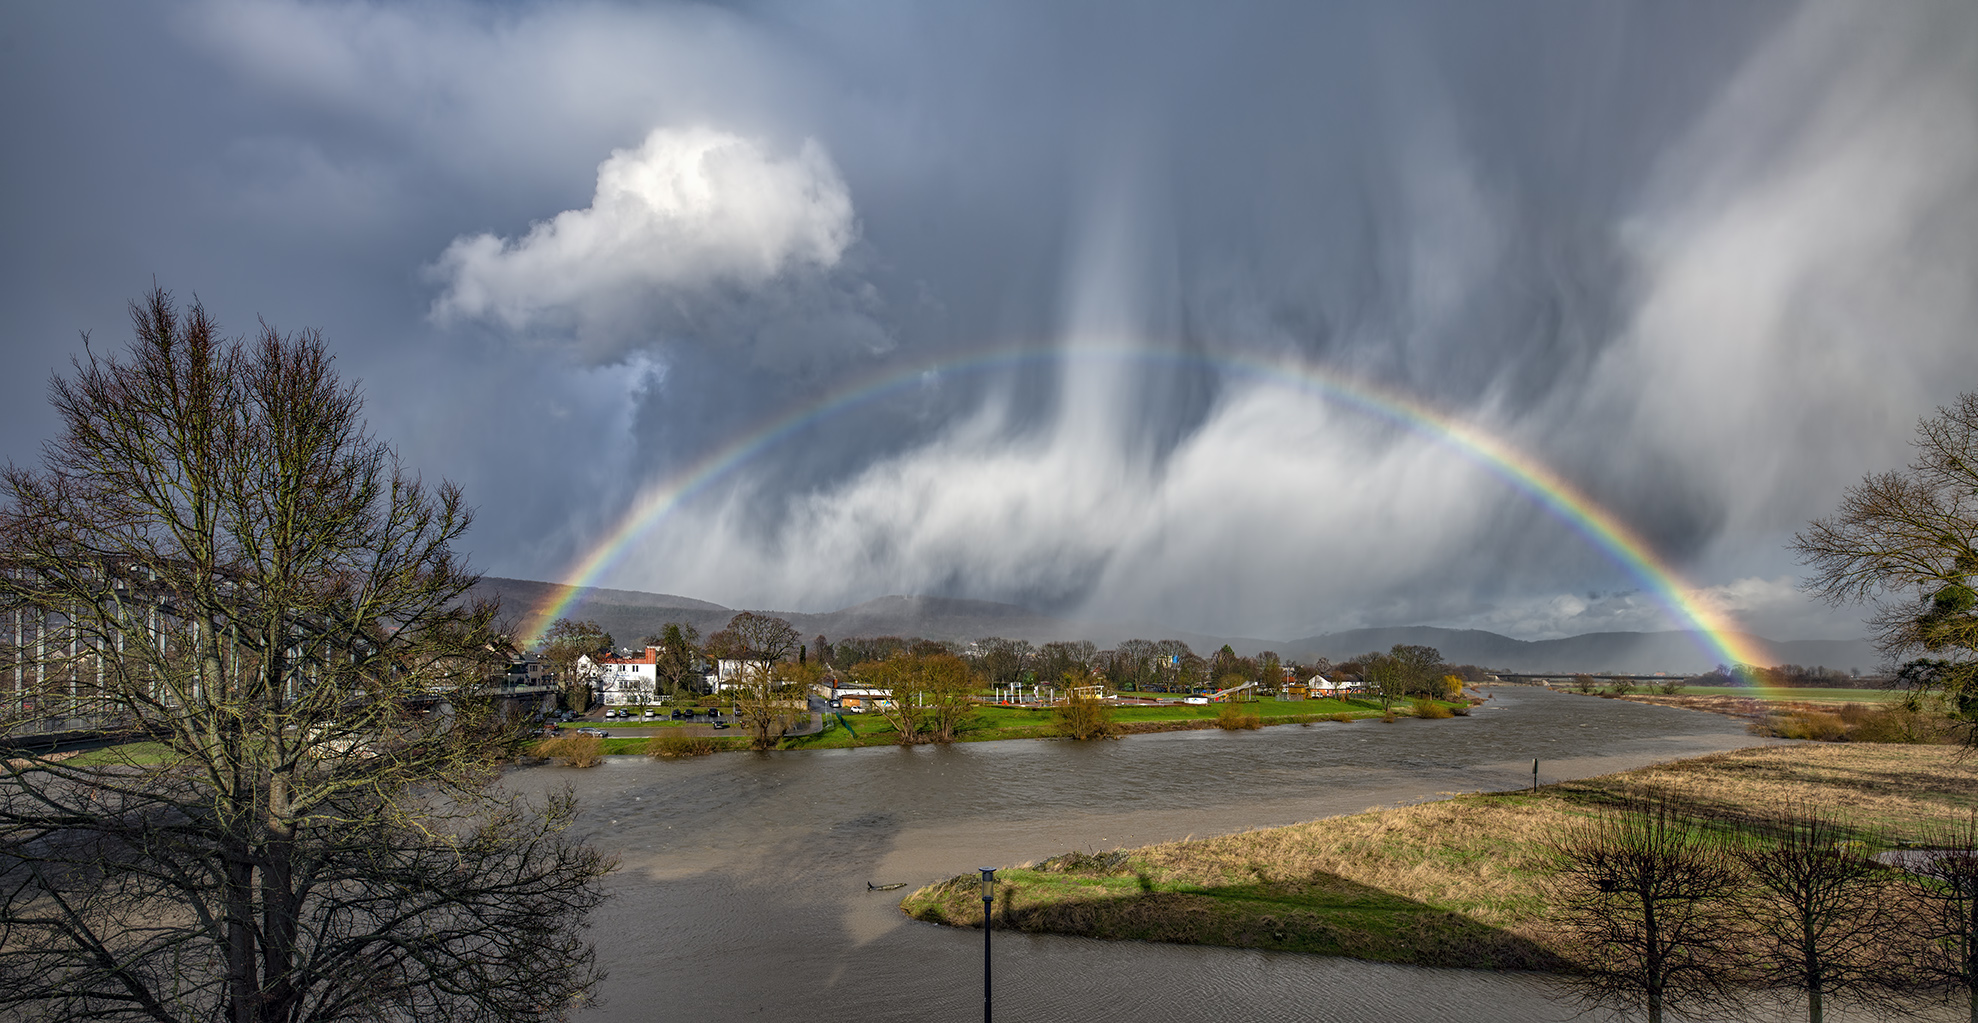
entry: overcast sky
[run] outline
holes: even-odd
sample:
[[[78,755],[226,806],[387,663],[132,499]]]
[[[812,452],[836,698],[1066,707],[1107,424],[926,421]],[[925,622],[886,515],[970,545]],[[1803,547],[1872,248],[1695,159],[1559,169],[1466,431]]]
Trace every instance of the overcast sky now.
[[[1064,3],[402,4],[217,2],[11,4],[0,15],[5,247],[0,252],[0,457],[30,462],[53,426],[44,391],[89,330],[100,347],[128,338],[124,303],[156,283],[207,305],[229,329],[320,327],[367,395],[370,422],[419,471],[460,481],[479,508],[473,558],[489,574],[561,580],[638,500],[795,410],[829,407],[705,483],[628,549],[603,583],[757,607],[823,611],[894,592],[1009,600],[1052,612],[1275,639],[1374,624],[1481,627],[1525,638],[1682,626],[1613,557],[1435,436],[1229,367],[1260,362],[1370,382],[1493,433],[1564,476],[1640,534],[1713,604],[1773,639],[1860,636],[1860,612],[1808,602],[1784,542],[1865,473],[1901,464],[1916,419],[1978,383],[1978,5],[1917,2]]]

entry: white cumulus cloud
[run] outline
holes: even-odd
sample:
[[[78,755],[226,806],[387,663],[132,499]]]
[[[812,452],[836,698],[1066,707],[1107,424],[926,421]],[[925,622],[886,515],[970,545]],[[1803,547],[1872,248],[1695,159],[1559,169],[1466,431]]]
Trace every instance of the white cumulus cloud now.
[[[547,325],[592,335],[637,323],[664,296],[722,286],[761,287],[790,270],[831,268],[855,239],[857,230],[849,191],[822,145],[807,140],[794,155],[780,157],[748,139],[713,128],[655,129],[637,149],[616,150],[599,166],[593,204],[533,224],[526,235],[512,240],[485,233],[454,239],[433,268],[446,287],[433,308],[437,319],[486,319],[517,331]]]

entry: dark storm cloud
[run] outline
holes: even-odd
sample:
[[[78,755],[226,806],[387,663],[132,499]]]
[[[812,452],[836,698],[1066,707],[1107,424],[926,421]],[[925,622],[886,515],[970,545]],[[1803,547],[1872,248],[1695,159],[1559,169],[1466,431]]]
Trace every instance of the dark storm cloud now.
[[[1828,627],[1795,596],[1779,540],[1862,472],[1898,460],[1913,417],[1970,384],[1976,154],[1973,14],[1957,4],[1307,4],[1156,8],[1138,4],[423,5],[216,2],[101,13],[86,7],[31,8],[6,17],[9,95],[7,318],[6,443],[20,459],[47,428],[38,387],[82,326],[120,337],[119,302],[151,281],[200,294],[232,325],[323,326],[369,392],[374,423],[420,467],[459,479],[481,500],[480,563],[503,574],[558,576],[635,497],[779,414],[963,352],[1049,344],[1074,357],[919,378],[808,424],[702,491],[631,556],[616,583],[767,606],[831,605],[891,592],[943,592],[1253,634],[1415,621],[1474,623],[1528,635],[1661,625],[1666,619],[1607,556],[1432,439],[1213,368],[1217,357],[1278,358],[1378,381],[1508,436],[1617,511],[1725,606],[1776,632]],[[1196,353],[1206,362],[1133,363],[1078,356],[1118,346]]]

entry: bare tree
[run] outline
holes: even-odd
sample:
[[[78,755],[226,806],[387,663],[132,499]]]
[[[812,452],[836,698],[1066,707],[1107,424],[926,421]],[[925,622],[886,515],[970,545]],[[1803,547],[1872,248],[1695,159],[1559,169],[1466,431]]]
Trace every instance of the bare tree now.
[[[1398,658],[1390,654],[1371,653],[1356,659],[1368,692],[1380,702],[1384,715],[1392,715],[1392,705],[1406,694],[1409,676],[1406,665]]]
[[[601,675],[594,659],[610,653],[615,645],[611,635],[594,621],[557,618],[538,642],[538,653],[556,675],[566,704],[573,711],[580,714],[587,712],[596,696]],[[593,659],[587,668],[585,658]]]
[[[926,713],[919,699],[917,680],[908,665],[913,655],[902,653],[881,661],[867,661],[854,669],[854,676],[862,684],[885,689],[887,694],[877,705],[881,713],[893,727],[899,744],[910,745],[926,741]]]
[[[883,706],[883,713],[894,726],[901,744],[952,741],[977,708],[972,693],[979,683],[978,675],[960,657],[949,653],[903,654],[867,667],[865,680],[889,688],[889,698]]]
[[[1087,672],[1095,668],[1099,653],[1095,644],[1089,641],[1055,641],[1043,644],[1038,651],[1034,678],[1040,679],[1061,679],[1066,672]],[[1122,684],[1130,680],[1118,679]]]
[[[1579,968],[1567,978],[1574,992],[1587,1004],[1623,1011],[1642,1010],[1651,1023],[1661,1023],[1666,1010],[1720,1006],[1735,1002],[1733,983],[1736,900],[1744,885],[1741,867],[1723,842],[1701,829],[1662,797],[1635,795],[1570,830],[1556,846],[1561,862],[1554,896],[1572,941],[1571,955]]]
[[[1916,656],[1909,678],[1947,692],[1967,719],[1978,717],[1978,572],[1978,394],[1967,394],[1918,423],[1914,460],[1904,469],[1869,476],[1847,490],[1835,515],[1814,521],[1795,537],[1793,547],[1812,570],[1807,587],[1833,603],[1872,601],[1878,646],[1895,661]]]
[[[752,745],[759,750],[774,746],[779,735],[772,735],[800,697],[793,687],[778,678],[774,669],[777,663],[791,655],[801,644],[800,636],[785,619],[745,611],[736,615],[718,636],[724,636],[724,645],[735,658],[744,662],[745,667],[735,689],[736,705],[740,718],[752,733]]]
[[[1028,641],[1007,639],[999,637],[987,637],[977,642],[979,670],[993,683],[1000,685],[1012,685],[1020,681],[1024,673],[1036,661],[1036,652]]]
[[[225,342],[197,304],[183,315],[157,290],[132,309],[136,337],[123,360],[88,355],[50,388],[65,434],[47,445],[41,470],[10,466],[0,476],[0,614],[62,644],[15,643],[16,678],[62,680],[63,712],[93,715],[100,726],[147,740],[76,759],[18,749],[0,782],[0,1015],[21,1019],[194,1021],[526,1020],[563,1018],[599,979],[582,928],[608,864],[563,831],[573,812],[567,798],[535,806],[497,790],[495,767],[513,756],[526,736],[495,721],[477,692],[501,650],[490,605],[467,600],[475,578],[453,551],[471,517],[456,487],[429,488],[400,470],[390,449],[364,433],[357,391],[339,382],[320,337],[263,330],[255,343]],[[16,736],[49,708],[0,714],[0,734]]]
[[[1756,978],[1761,984],[1796,991],[1806,997],[1809,1023],[1822,1023],[1828,994],[1876,992],[1890,986],[1897,920],[1890,908],[1890,871],[1865,854],[1865,846],[1840,819],[1810,804],[1792,804],[1737,854],[1755,884],[1742,906],[1756,936]]]
[[[1934,828],[1924,839],[1925,850],[1913,854],[1900,876],[1905,893],[1920,910],[1908,922],[1914,929],[1911,945],[1917,957],[1916,964],[1925,982],[1965,997],[1971,1022],[1978,1023],[1978,811],[1957,825]]]
[[[1059,726],[1066,736],[1080,740],[1115,737],[1119,730],[1113,719],[1113,705],[1102,696],[1091,692],[1091,687],[1098,685],[1098,679],[1087,671],[1067,671],[1059,680],[1067,695],[1057,706],[1056,715]]]
[[[1400,666],[1406,695],[1432,695],[1439,690],[1439,681],[1444,672],[1442,656],[1436,648],[1423,645],[1397,644],[1390,649],[1390,656],[1394,657]]]

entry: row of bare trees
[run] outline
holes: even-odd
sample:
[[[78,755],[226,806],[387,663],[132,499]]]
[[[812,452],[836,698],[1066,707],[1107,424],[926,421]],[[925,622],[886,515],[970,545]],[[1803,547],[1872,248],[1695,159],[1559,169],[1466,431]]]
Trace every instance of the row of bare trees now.
[[[1554,891],[1568,930],[1574,990],[1590,1005],[1643,1014],[1652,1023],[1661,1023],[1667,1013],[1736,1013],[1753,992],[1785,993],[1803,999],[1810,1023],[1821,1023],[1831,998],[1842,995],[1882,1002],[1948,992],[1966,995],[1972,1020],[1978,1021],[1978,817],[1931,833],[1923,847],[1886,864],[1869,854],[1877,838],[1830,811],[1806,805],[1788,806],[1770,819],[1727,821],[1706,816],[1663,795],[1635,793],[1578,824],[1557,846],[1562,866]]]

